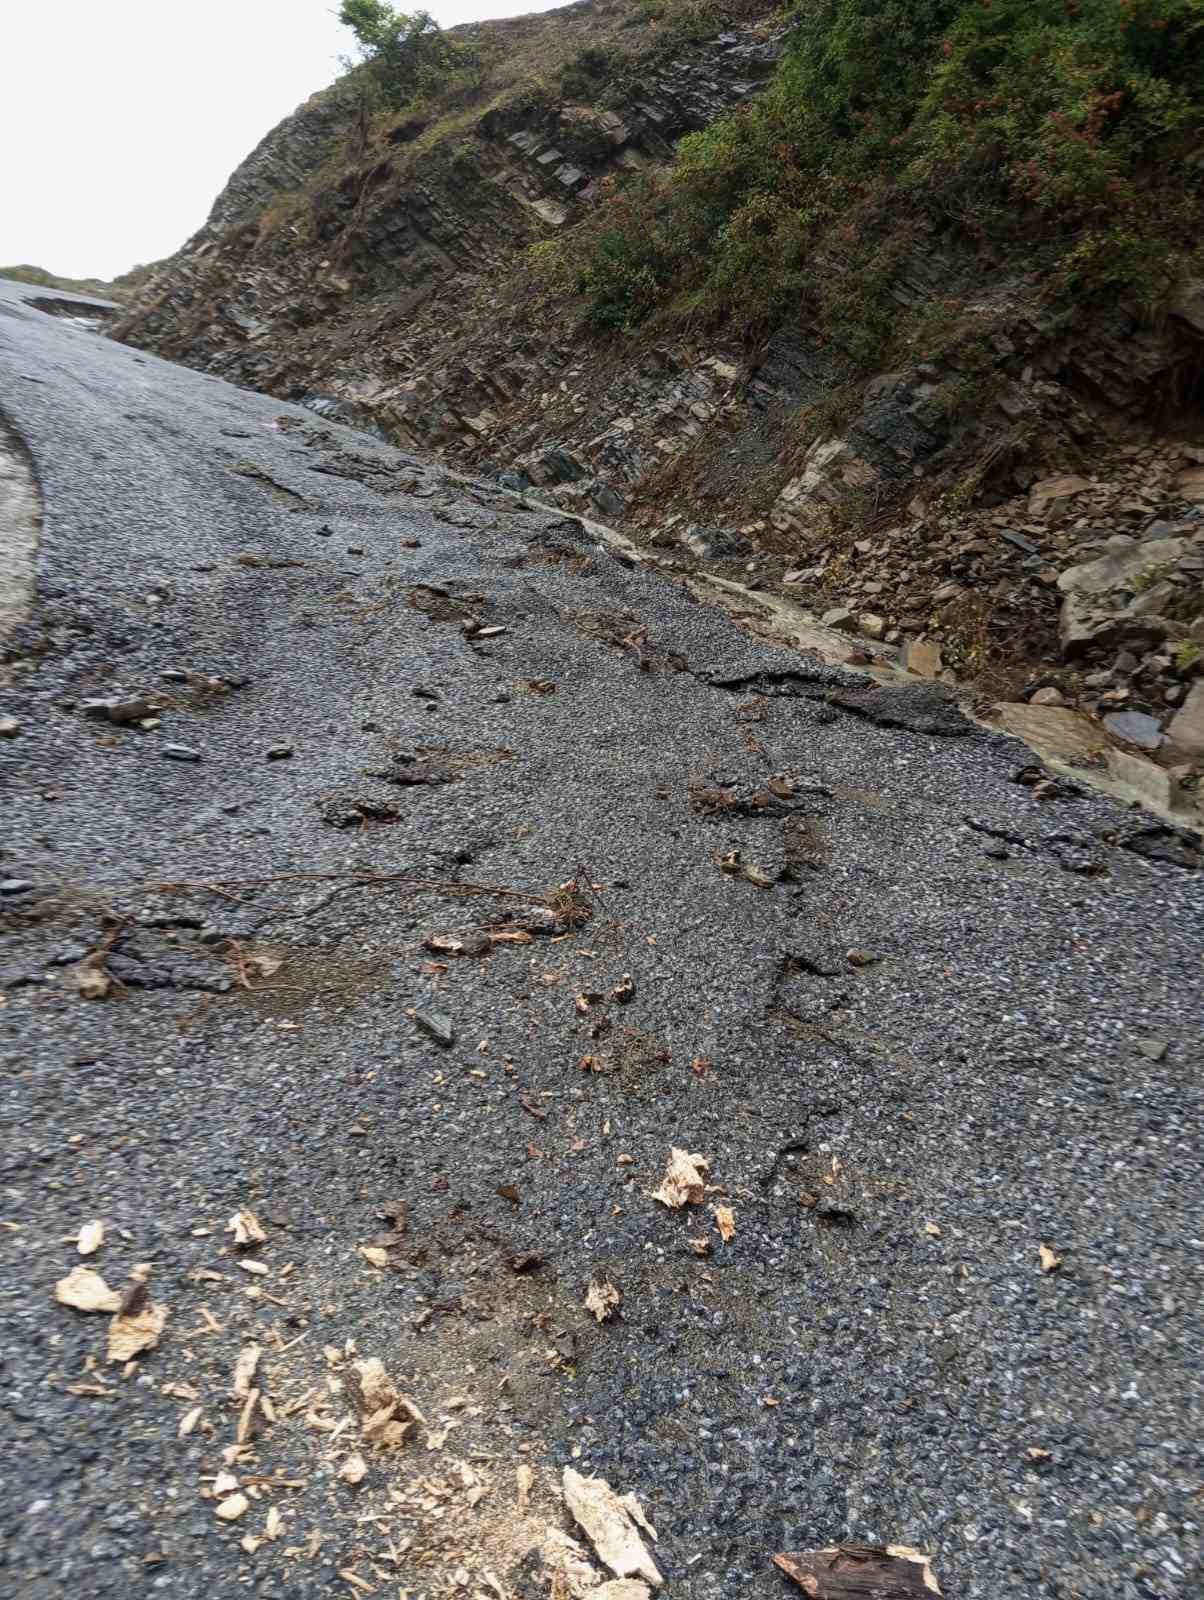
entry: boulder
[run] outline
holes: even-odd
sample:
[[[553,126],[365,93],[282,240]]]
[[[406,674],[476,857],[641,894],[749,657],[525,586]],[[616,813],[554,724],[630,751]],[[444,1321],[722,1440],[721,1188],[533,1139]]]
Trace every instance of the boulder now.
[[[1193,685],[1184,702],[1169,724],[1166,731],[1168,743],[1175,754],[1187,760],[1196,760],[1204,755],[1204,680],[1199,680]]]
[[[1108,610],[1092,602],[1090,597],[1071,592],[1066,595],[1059,616],[1059,633],[1064,659],[1071,660],[1093,648],[1116,649],[1128,645],[1144,651],[1163,642],[1174,629],[1164,618]]]
[[[1139,544],[1122,535],[1108,542],[1110,547],[1105,554],[1093,561],[1067,569],[1058,579],[1058,587],[1064,594],[1101,595],[1118,590],[1131,589],[1135,580],[1154,569],[1174,565],[1187,550],[1186,540],[1176,538],[1151,540]]]

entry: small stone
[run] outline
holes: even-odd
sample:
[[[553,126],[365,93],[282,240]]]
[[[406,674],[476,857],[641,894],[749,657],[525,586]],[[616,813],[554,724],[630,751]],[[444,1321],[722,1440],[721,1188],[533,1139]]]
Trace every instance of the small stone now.
[[[160,674],[161,681],[174,684],[186,684],[189,680],[189,674],[185,671],[181,669],[167,669]]]
[[[857,620],[857,627],[863,637],[873,641],[881,640],[887,628],[886,619],[876,614],[870,613],[862,613]]]
[[[20,732],[21,725],[15,717],[8,715],[0,716],[0,738],[14,739]]]
[[[332,537],[333,531],[328,525],[323,525],[314,530],[318,537]]]
[[[175,744],[162,746],[161,755],[167,759],[183,762],[199,762],[201,758],[199,752],[189,747]]]
[[[294,746],[285,742],[271,747],[266,751],[266,760],[271,761],[287,760],[294,755]]]
[[[353,546],[348,546],[346,552],[348,555],[357,556],[361,556],[365,554],[363,547]]]
[[[934,679],[938,677],[943,665],[941,647],[937,642],[925,637],[908,640],[904,650],[904,665],[908,671],[927,679]]]
[[[422,685],[416,685],[411,692],[413,697],[432,702],[438,701],[441,697],[437,691]]]
[[[1137,1048],[1142,1055],[1154,1062],[1160,1062],[1165,1056],[1169,1047],[1165,1040],[1154,1038],[1145,1038],[1137,1041]]]
[[[855,631],[856,623],[853,612],[849,608],[837,607],[823,614],[821,619],[823,626],[841,631]]]
[[[455,1029],[451,1018],[444,1013],[432,1010],[420,1010],[415,1012],[414,1020],[420,1029],[426,1033],[437,1043],[446,1048],[451,1046],[455,1039]]]
[[[1114,736],[1141,749],[1153,751],[1160,748],[1165,737],[1158,719],[1137,711],[1108,712],[1103,718],[1103,726]]]
[[[16,896],[25,894],[32,891],[36,886],[33,881],[14,878],[0,880],[0,896]]]
[[[1039,705],[1060,706],[1066,702],[1060,690],[1053,686],[1046,686],[1036,691],[1030,698],[1029,704]]]

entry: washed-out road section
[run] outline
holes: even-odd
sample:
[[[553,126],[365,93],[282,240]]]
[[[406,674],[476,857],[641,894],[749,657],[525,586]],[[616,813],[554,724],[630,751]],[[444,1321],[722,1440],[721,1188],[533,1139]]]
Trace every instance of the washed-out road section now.
[[[31,600],[11,611],[0,700],[3,1127],[4,1586],[25,1598],[162,1595],[546,1594],[535,1546],[566,1519],[555,1490],[565,1464],[636,1494],[654,1524],[666,1593],[712,1600],[790,1592],[771,1555],[842,1540],[923,1548],[947,1594],[993,1600],[1047,1596],[1175,1600],[1200,1588],[1201,880],[1190,839],[1066,780],[1033,784],[1025,748],[967,723],[935,687],[881,687],[746,636],[733,621],[596,544],[578,525],[288,405],[158,361],[30,305],[38,291],[0,285],[0,412],[35,476],[40,540]],[[82,1224],[96,1219],[106,1242],[88,1261],[118,1288],[140,1262],[169,1318],[158,1344],[127,1366],[106,1361],[107,1320],[54,1303]],[[374,1356],[426,1419],[392,1454],[362,1441],[351,1364]],[[673,1146],[706,1157],[708,1193],[677,1211],[652,1198]],[[257,1406],[232,1393],[235,1360],[258,1345]],[[623,1297],[603,1323],[582,1305],[595,1278]],[[240,1252],[225,1226],[246,1208],[267,1236]],[[248,1509],[225,1521],[228,1471]],[[100,972],[108,995],[85,998],[80,974]]]

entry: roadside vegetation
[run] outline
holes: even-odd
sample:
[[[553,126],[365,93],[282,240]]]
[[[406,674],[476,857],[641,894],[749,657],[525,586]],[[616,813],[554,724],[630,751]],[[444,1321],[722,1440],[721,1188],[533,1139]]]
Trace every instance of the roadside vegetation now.
[[[954,231],[987,261],[1014,256],[1055,295],[1129,294],[1155,307],[1167,286],[1204,259],[1204,0],[801,0],[785,57],[769,89],[751,103],[683,141],[673,168],[613,186],[592,226],[562,247],[576,259],[571,281],[598,329],[631,329],[652,316],[736,326],[753,335],[804,309],[845,321],[879,352],[882,346],[864,276],[886,282],[918,229]],[[536,263],[563,282],[566,264],[544,251]]]

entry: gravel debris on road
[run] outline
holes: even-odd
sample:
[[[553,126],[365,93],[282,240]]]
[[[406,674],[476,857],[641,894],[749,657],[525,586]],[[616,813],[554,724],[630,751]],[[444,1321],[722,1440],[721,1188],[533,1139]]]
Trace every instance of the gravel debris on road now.
[[[7,663],[0,681],[3,1183],[0,1211],[6,1588],[24,1600],[251,1595],[630,1599],[651,1572],[687,1600],[798,1594],[776,1556],[846,1572],[861,1546],[922,1551],[946,1595],[972,1600],[1183,1600],[1204,1590],[1200,1273],[1202,892],[1197,840],[1075,783],[1034,781],[1026,747],[967,722],[939,685],[892,689],[759,640],[673,584],[614,557],[578,524],[287,404],[160,361],[33,308],[36,290],[0,283],[0,412],[32,462],[41,504],[36,593],[0,595]],[[614,1580],[580,1544],[563,1498],[566,1468],[640,1510],[645,1566]],[[679,1206],[652,1197],[681,1155],[695,1173]],[[58,1303],[55,1285],[83,1273],[103,1310]],[[95,719],[95,701],[148,712]]]

